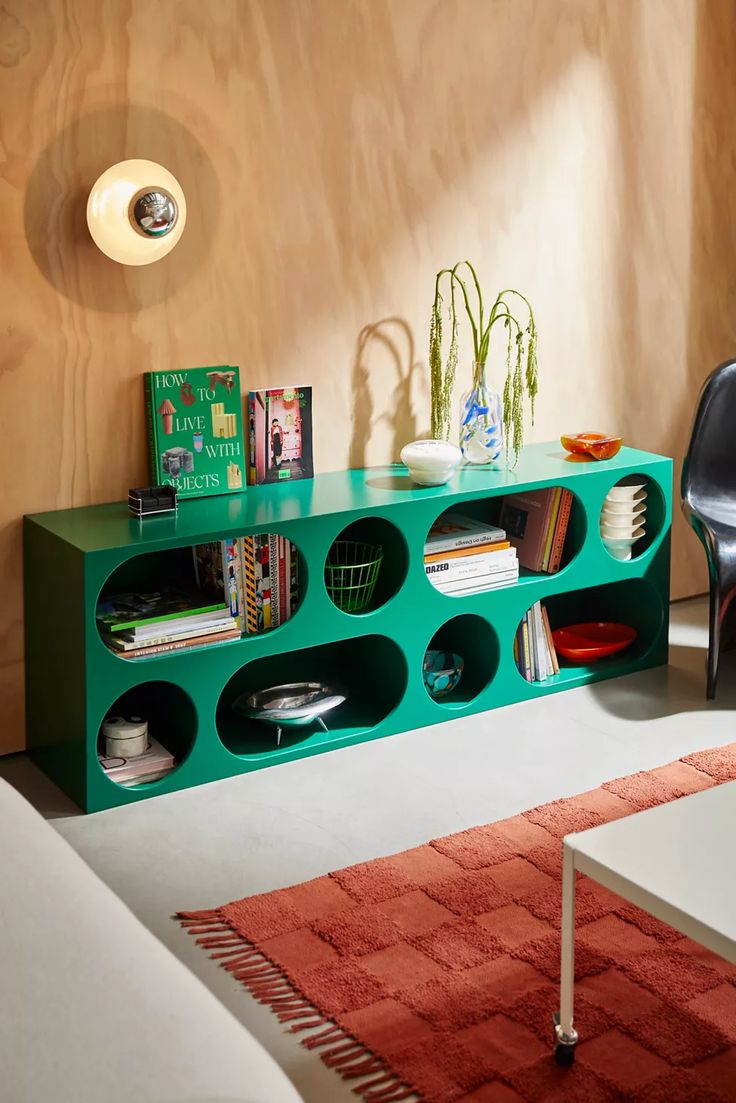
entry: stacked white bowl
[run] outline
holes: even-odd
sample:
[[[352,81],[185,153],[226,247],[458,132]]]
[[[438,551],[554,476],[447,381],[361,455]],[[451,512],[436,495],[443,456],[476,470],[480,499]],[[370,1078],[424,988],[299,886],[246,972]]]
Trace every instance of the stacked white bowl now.
[[[615,485],[608,493],[600,516],[600,531],[602,539],[608,550],[613,557],[620,560],[631,560],[633,545],[644,536],[646,531],[646,510],[647,490],[644,482],[633,480]]]

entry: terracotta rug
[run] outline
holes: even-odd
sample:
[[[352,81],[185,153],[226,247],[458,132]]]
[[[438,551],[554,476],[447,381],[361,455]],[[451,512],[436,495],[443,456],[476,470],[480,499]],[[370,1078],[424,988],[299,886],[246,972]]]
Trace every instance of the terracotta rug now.
[[[577,891],[577,949],[576,1025],[581,1037],[574,1068],[560,1070],[552,1059],[551,1014],[558,1000],[561,836],[736,778],[736,744],[689,756],[664,767],[614,781],[576,797],[556,801],[492,825],[474,828],[395,855],[348,868],[300,885],[177,917],[221,965],[294,1031],[370,1103],[392,1103],[418,1097],[428,1103],[602,1103],[613,1099],[643,1103],[733,1103],[736,1098],[736,968],[584,878]]]

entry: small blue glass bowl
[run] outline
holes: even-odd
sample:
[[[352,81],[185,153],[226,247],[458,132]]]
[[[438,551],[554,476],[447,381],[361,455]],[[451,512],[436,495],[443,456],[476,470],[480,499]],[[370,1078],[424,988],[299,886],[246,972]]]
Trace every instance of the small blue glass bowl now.
[[[423,675],[425,687],[430,695],[436,699],[446,696],[454,690],[460,681],[464,667],[464,659],[460,656],[448,651],[429,649],[425,654],[423,665]]]

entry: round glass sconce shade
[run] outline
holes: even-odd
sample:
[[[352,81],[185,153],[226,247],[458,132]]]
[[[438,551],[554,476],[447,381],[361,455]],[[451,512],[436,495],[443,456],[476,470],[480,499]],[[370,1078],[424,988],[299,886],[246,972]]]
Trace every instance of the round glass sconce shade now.
[[[172,250],[180,238],[186,222],[186,204],[183,190],[174,176],[161,165],[148,160],[130,159],[110,167],[96,181],[89,195],[87,206],[87,221],[91,236],[100,250],[113,260],[126,265],[145,265],[160,259]]]

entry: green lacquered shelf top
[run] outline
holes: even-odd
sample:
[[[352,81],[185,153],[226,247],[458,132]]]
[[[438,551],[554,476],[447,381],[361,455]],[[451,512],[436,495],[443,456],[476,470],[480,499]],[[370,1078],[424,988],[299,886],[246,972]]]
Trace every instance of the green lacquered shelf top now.
[[[433,499],[451,504],[454,498],[515,491],[528,486],[539,486],[584,479],[605,469],[614,476],[671,462],[658,455],[625,447],[611,461],[572,462],[557,441],[526,445],[514,470],[501,466],[462,467],[446,486],[422,489],[411,481],[403,464],[333,472],[290,484],[250,487],[241,493],[182,501],[176,514],[138,520],[129,514],[126,501],[30,515],[29,520],[84,552],[131,547],[157,547],[209,539],[210,535],[265,530],[268,525],[306,518],[386,509],[411,501]]]

